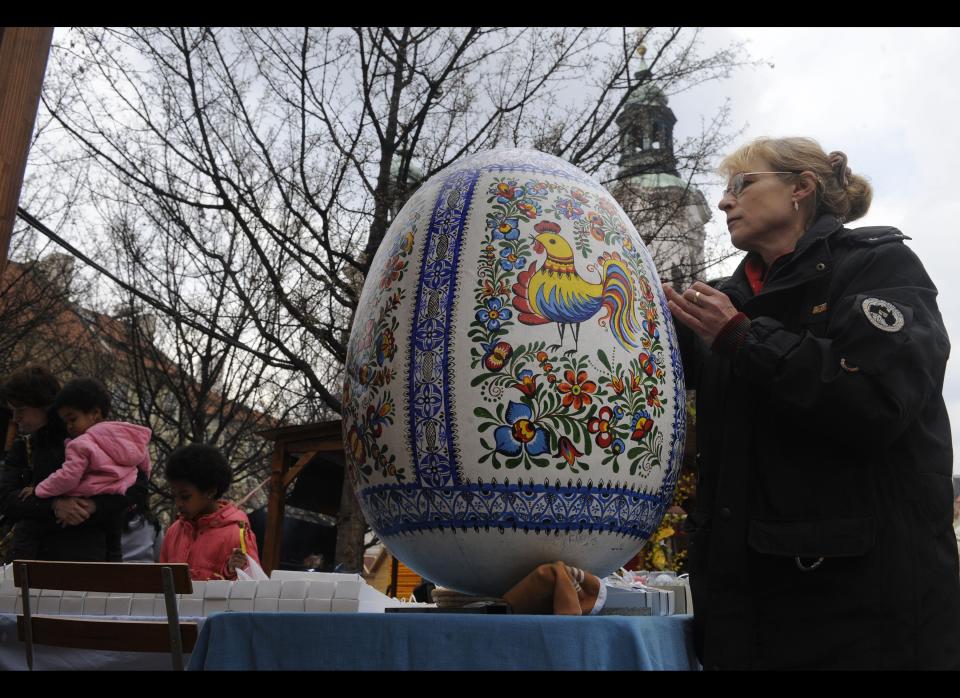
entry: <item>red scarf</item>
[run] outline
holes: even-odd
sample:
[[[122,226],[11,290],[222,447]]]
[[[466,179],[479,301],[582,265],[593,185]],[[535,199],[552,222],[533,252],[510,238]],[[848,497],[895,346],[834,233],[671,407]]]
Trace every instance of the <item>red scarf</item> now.
[[[748,281],[754,294],[758,294],[763,287],[768,269],[759,255],[750,254],[747,257],[744,268],[745,273]]]

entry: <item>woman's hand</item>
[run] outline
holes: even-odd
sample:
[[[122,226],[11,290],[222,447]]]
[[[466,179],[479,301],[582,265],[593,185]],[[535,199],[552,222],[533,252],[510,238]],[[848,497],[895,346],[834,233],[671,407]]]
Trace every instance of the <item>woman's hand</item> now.
[[[54,500],[52,507],[56,518],[59,524],[63,527],[79,525],[91,517],[96,510],[96,505],[91,499],[74,497],[61,497]]]
[[[664,289],[668,299],[668,306],[674,317],[695,332],[708,346],[712,346],[717,335],[727,322],[738,313],[726,294],[712,288],[703,282],[696,281],[680,295],[669,286],[665,284]]]

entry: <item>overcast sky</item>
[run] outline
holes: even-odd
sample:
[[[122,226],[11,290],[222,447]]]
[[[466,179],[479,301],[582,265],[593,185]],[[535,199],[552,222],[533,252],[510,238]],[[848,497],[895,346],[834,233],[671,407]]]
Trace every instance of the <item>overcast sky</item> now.
[[[956,354],[948,364],[944,392],[952,423],[954,452],[960,452],[960,272],[955,252],[960,248],[960,220],[957,190],[960,185],[960,139],[957,135],[957,116],[960,112],[960,82],[956,79],[960,56],[960,28],[707,28],[702,34],[706,46],[724,46],[732,40],[747,40],[749,55],[774,65],[741,69],[729,80],[703,85],[670,99],[678,120],[675,135],[681,137],[698,129],[700,114],[711,114],[729,97],[734,128],[745,127],[738,144],[759,136],[812,136],[828,151],[841,150],[848,154],[850,169],[870,179],[875,194],[869,213],[851,226],[892,225],[913,239],[907,243],[919,256],[940,292],[939,305]],[[719,198],[719,187],[704,192],[713,207]],[[726,232],[720,214],[710,224],[717,233]],[[955,458],[954,473],[960,473],[960,462]]]

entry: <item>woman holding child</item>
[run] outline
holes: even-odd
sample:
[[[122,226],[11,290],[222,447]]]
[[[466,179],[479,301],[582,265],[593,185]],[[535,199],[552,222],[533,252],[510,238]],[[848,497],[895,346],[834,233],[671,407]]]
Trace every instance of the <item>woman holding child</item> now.
[[[43,367],[31,366],[12,373],[0,388],[3,400],[8,404],[20,433],[0,470],[0,513],[9,521],[16,522],[11,559],[27,559],[85,561],[120,561],[120,551],[116,524],[122,512],[146,496],[146,476],[140,472],[123,494],[116,493],[39,498],[29,491],[61,468],[66,456],[64,442],[69,434],[53,406],[61,387],[58,380]]]

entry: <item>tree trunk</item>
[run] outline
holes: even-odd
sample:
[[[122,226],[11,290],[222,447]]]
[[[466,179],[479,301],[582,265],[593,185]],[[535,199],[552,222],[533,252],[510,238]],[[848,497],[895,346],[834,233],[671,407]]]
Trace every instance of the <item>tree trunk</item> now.
[[[337,519],[337,536],[335,552],[335,564],[342,566],[342,571],[363,573],[364,537],[367,527],[364,517],[348,475],[344,480],[340,503],[340,509]]]

